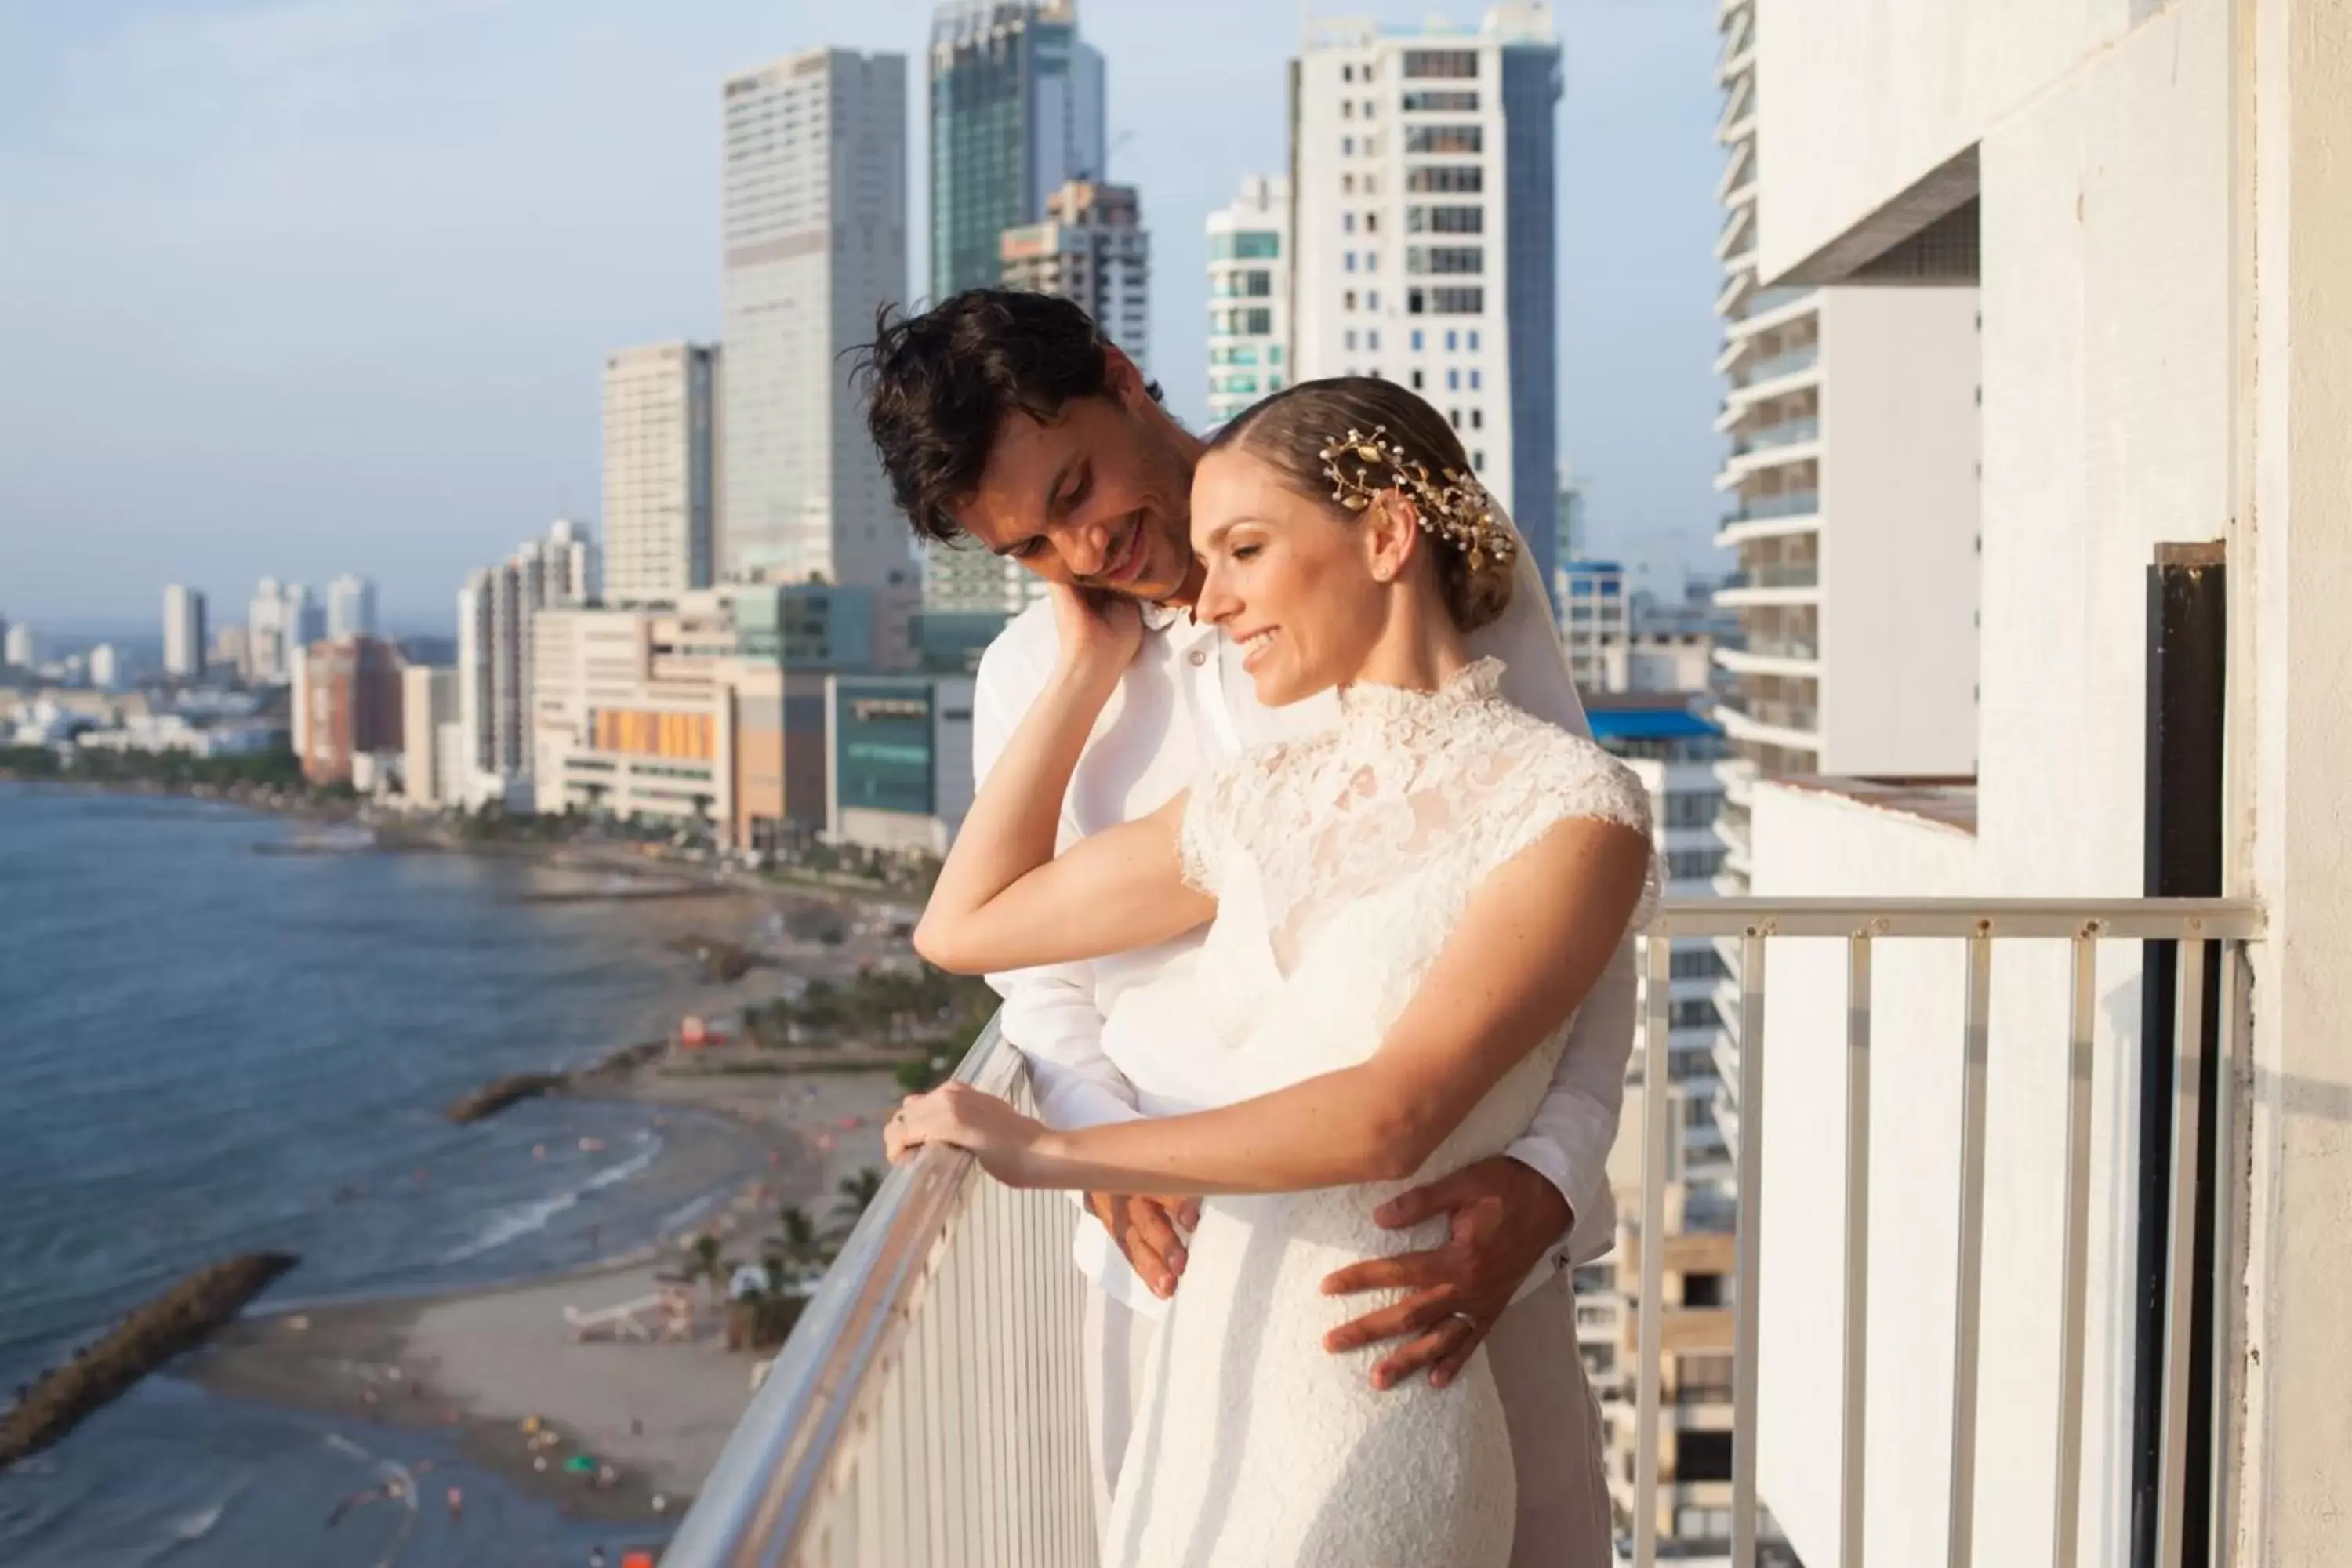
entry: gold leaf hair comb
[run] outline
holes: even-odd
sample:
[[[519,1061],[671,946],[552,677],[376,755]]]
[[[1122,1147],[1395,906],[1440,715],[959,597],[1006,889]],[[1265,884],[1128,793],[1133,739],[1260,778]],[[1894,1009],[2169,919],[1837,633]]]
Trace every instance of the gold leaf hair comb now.
[[[1461,549],[1473,571],[1483,571],[1488,563],[1509,563],[1517,552],[1517,536],[1496,517],[1492,497],[1474,476],[1449,468],[1436,476],[1387,437],[1384,425],[1366,434],[1353,427],[1324,446],[1318,453],[1333,486],[1332,498],[1349,510],[1365,510],[1380,492],[1393,489],[1416,503],[1421,528]]]

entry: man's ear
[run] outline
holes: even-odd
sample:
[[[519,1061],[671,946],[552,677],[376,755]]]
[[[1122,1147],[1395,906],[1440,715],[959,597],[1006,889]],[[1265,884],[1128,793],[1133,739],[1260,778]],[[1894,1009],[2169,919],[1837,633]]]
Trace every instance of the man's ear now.
[[[1134,362],[1117,345],[1105,343],[1105,389],[1118,404],[1131,407],[1139,400],[1149,401],[1145,377]]]

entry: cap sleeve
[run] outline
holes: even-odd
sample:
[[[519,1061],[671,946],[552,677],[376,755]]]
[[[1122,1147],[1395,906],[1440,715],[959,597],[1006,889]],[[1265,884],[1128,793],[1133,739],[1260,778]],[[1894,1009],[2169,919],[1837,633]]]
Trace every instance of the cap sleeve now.
[[[1499,865],[1535,843],[1560,823],[1571,820],[1601,821],[1630,828],[1655,846],[1649,793],[1633,771],[1587,738],[1554,731],[1541,754],[1514,772],[1508,808],[1499,816],[1494,864]],[[1661,891],[1656,851],[1653,847],[1643,892],[1630,924],[1638,928],[1654,914]]]
[[[1226,859],[1234,847],[1234,804],[1240,773],[1253,759],[1244,757],[1205,772],[1192,784],[1180,830],[1181,871],[1184,884],[1213,899],[1220,896]]]

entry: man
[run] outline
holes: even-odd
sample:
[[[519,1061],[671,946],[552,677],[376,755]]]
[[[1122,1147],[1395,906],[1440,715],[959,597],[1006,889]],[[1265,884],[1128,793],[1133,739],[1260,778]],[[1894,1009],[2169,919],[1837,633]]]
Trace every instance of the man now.
[[[1156,810],[1207,767],[1262,741],[1319,729],[1336,711],[1329,695],[1281,710],[1261,709],[1234,647],[1186,614],[1201,578],[1189,542],[1189,487],[1202,444],[1171,420],[1137,369],[1074,303],[1042,295],[974,289],[913,318],[883,319],[867,356],[868,424],[898,500],[920,536],[1009,556],[1046,580],[1124,594],[1141,602],[1147,630],[1132,667],[1076,772],[1062,815],[1065,842]],[[1513,1568],[1592,1568],[1612,1559],[1597,1414],[1578,1358],[1567,1268],[1606,1251],[1614,1222],[1604,1163],[1614,1138],[1633,1027],[1633,976],[1630,941],[1582,1010],[1551,1089],[1528,1134],[1508,1152],[1399,1198],[1376,1218],[1394,1227],[1443,1217],[1449,1236],[1433,1248],[1353,1265],[1325,1281],[1334,1294],[1399,1289],[1401,1298],[1333,1332],[1327,1348],[1387,1347],[1373,1376],[1381,1387],[1417,1374],[1445,1382],[1486,1342],[1511,1427],[1520,1504]],[[999,976],[1004,1035],[1027,1058],[1042,1119],[1062,1128],[1182,1111],[1213,1101],[1200,1041],[1196,934],[1157,948],[1094,963]],[[1092,1283],[1086,1317],[1087,1398],[1098,1520],[1107,1516],[1150,1337],[1182,1274],[1189,1209],[1143,1194],[1087,1194],[1076,1253]],[[1012,622],[983,656],[974,691],[974,765],[983,777],[1054,668],[1052,607],[1042,603]],[[1543,598],[1528,574],[1503,620],[1472,638],[1473,650],[1504,658],[1506,695],[1536,715],[1586,732]]]

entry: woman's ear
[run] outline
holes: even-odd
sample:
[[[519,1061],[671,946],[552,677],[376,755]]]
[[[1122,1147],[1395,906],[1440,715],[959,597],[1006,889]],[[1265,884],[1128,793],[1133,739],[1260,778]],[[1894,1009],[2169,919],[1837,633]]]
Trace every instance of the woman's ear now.
[[[1365,543],[1370,574],[1382,583],[1402,578],[1418,550],[1421,531],[1417,506],[1395,489],[1380,492],[1363,513]]]

